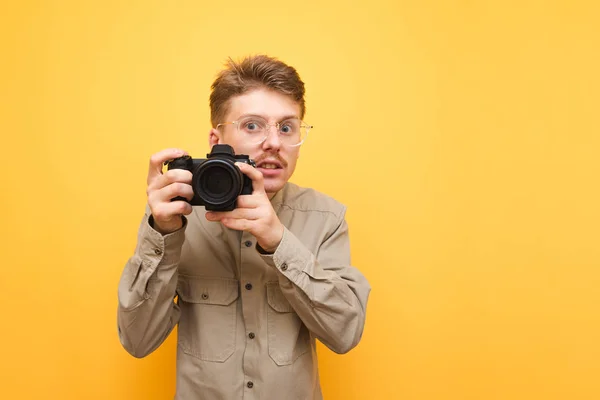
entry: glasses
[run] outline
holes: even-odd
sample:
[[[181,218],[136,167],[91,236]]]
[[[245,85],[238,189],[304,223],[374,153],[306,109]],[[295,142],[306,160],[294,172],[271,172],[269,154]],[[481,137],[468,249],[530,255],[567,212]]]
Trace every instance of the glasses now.
[[[221,123],[216,126],[217,129],[223,125],[231,124],[236,125],[238,131],[245,141],[252,144],[258,144],[262,143],[267,139],[271,127],[276,127],[280,139],[283,144],[292,147],[301,145],[306,139],[310,130],[313,126],[306,124],[298,118],[290,118],[278,123],[273,124],[269,124],[264,118],[256,116],[246,116],[237,121],[227,122]]]

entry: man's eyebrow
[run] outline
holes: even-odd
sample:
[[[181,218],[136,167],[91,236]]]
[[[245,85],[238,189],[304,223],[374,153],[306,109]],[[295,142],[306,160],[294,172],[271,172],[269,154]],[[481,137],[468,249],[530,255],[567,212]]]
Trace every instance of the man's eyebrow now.
[[[237,119],[239,119],[249,117],[259,117],[263,119],[268,120],[268,117],[267,117],[263,115],[252,113],[247,113],[249,114],[244,114],[240,115]],[[299,118],[297,115],[293,114],[289,115],[287,115],[281,118],[277,120],[279,121],[277,122],[295,118]]]
[[[244,113],[246,114],[242,114],[236,119],[239,119],[249,117],[257,117],[261,118],[266,119],[265,116],[259,114],[251,113]]]

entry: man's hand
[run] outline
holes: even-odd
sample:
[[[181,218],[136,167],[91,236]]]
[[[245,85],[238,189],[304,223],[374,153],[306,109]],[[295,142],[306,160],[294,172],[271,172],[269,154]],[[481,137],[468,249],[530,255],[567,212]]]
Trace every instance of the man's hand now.
[[[206,212],[206,218],[210,221],[219,221],[225,226],[231,229],[249,232],[256,237],[259,245],[267,252],[274,252],[278,247],[283,235],[284,228],[276,214],[264,189],[264,184],[263,177],[260,171],[245,163],[236,163],[240,170],[252,180],[253,188],[253,193],[250,195],[242,195],[238,197],[237,204],[237,208],[232,211],[224,212]]]
[[[184,201],[171,201],[173,197],[181,196],[189,200],[193,199],[193,190],[191,184],[192,174],[190,171],[178,169],[169,170],[163,174],[162,169],[164,162],[188,154],[184,151],[179,149],[166,149],[151,156],[147,181],[147,190],[148,202],[154,221],[154,229],[164,235],[175,231],[181,228],[183,224],[182,215],[188,215],[192,212],[192,208],[190,204]]]

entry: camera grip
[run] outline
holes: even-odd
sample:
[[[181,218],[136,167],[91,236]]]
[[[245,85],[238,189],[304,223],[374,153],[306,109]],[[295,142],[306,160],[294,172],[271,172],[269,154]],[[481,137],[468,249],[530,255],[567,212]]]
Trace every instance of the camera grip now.
[[[168,170],[177,169],[182,169],[186,170],[191,171],[193,166],[193,162],[191,156],[186,155],[174,159],[169,161],[165,163],[168,167],[167,168]],[[181,201],[190,202],[184,197],[180,196],[176,196],[170,200],[171,202],[176,201]]]

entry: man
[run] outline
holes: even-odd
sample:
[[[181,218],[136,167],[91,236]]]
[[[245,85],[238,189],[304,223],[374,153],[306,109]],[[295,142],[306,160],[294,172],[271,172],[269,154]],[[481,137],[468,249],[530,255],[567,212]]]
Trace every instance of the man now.
[[[164,150],[151,157],[147,183],[148,205],[140,227],[135,252],[126,265],[119,284],[118,326],[121,343],[134,357],[143,357],[156,350],[178,323],[176,399],[321,399],[316,353],[316,338],[336,353],[346,353],[357,345],[362,335],[370,287],[364,276],[350,264],[348,229],[345,219],[345,207],[331,198],[310,189],[301,188],[288,182],[294,171],[301,147],[310,127],[302,121],[305,113],[304,85],[294,68],[268,56],[253,56],[236,63],[231,61],[213,83],[210,99],[212,129],[209,133],[209,145],[229,144],[237,154],[245,154],[255,161],[256,168],[244,163],[235,163],[252,181],[253,193],[239,196],[234,211],[207,212],[204,207],[193,207],[186,201],[170,201],[179,195],[189,200],[194,196],[191,171],[179,169],[163,170],[163,163],[187,153],[177,149]]]

